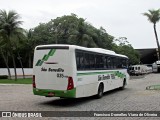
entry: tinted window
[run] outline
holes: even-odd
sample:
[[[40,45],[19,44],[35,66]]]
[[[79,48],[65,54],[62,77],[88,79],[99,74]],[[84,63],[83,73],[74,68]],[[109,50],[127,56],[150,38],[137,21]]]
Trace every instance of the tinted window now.
[[[90,64],[90,69],[95,69],[95,55],[93,54],[89,54]]]
[[[95,59],[96,57],[96,69],[104,69],[104,59],[103,55],[96,55]]]
[[[83,70],[84,68],[84,59],[83,52],[76,52],[76,60],[77,66],[77,70]]]
[[[106,59],[106,64],[107,68],[112,68],[113,64],[112,63],[112,58],[109,56],[107,56]]]
[[[90,63],[89,54],[87,53],[85,53],[84,60],[85,65],[85,69],[90,69]]]
[[[135,70],[137,70],[137,67],[135,67]]]
[[[76,58],[77,70],[97,70],[95,69],[99,70],[102,69],[100,70],[107,69],[116,69],[127,68],[128,66],[127,67],[128,63],[127,65],[127,59],[120,57],[118,57],[111,55],[100,54],[93,52],[86,51],[76,50]],[[135,69],[137,69],[136,67]]]

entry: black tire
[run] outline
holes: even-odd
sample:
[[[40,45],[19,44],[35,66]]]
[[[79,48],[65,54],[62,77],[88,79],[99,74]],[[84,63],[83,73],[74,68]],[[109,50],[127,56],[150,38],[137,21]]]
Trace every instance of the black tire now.
[[[98,91],[96,97],[97,99],[98,97],[98,99],[103,97],[103,90],[104,88],[102,82],[99,86]]]
[[[126,79],[124,79],[123,84],[123,86],[119,88],[122,90],[126,89],[125,88],[126,83]]]

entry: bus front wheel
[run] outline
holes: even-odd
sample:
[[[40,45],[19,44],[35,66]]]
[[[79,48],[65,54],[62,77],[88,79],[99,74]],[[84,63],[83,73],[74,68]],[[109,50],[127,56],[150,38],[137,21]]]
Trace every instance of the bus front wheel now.
[[[96,96],[97,98],[101,98],[103,95],[103,93],[104,85],[101,83],[98,88],[98,91]]]
[[[122,87],[119,88],[122,90],[126,89],[125,88],[126,82],[126,78],[125,80],[124,78]]]

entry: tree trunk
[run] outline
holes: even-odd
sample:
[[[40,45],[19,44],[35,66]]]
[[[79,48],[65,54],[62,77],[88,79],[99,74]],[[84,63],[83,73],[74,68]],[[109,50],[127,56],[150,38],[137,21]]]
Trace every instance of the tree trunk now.
[[[157,44],[158,50],[158,54],[157,55],[159,61],[160,59],[160,47],[158,39],[158,37],[156,29],[156,24],[154,24],[154,31]]]
[[[5,56],[1,48],[1,51],[2,57],[7,68],[8,72],[8,79],[11,79],[11,74],[10,69],[8,64],[8,60]],[[8,56],[7,55],[7,57],[8,57]]]
[[[19,51],[18,54],[18,59],[20,63],[22,70],[24,80],[25,79],[25,75],[23,66],[20,55],[19,56]]]
[[[31,54],[29,52],[29,67],[30,69],[32,65],[31,64]]]
[[[11,54],[13,63],[15,75],[15,82],[17,79],[17,75],[16,66],[15,59],[13,53]]]

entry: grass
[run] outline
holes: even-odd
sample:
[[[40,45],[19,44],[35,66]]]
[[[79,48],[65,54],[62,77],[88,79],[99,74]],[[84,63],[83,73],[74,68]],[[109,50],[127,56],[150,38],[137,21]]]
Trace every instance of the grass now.
[[[15,81],[14,79],[8,80],[10,79],[0,79],[0,84],[32,84],[32,78],[28,78],[24,79],[18,79]]]

